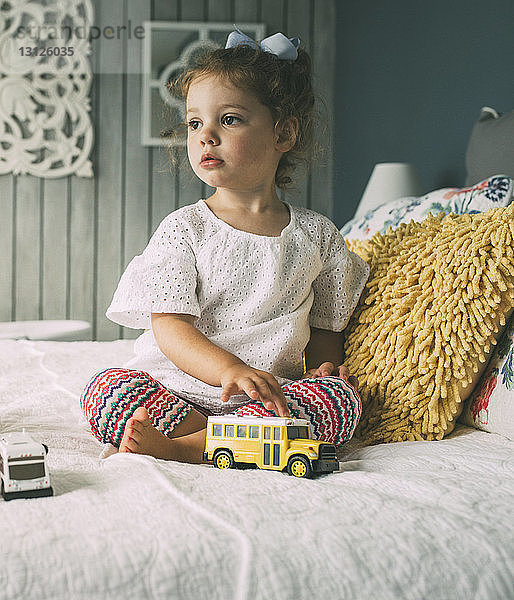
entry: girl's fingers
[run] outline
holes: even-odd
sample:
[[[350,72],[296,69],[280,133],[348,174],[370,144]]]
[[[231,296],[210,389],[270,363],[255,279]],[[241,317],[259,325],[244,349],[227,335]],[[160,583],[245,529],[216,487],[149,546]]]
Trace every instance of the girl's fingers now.
[[[286,417],[290,417],[291,415],[287,400],[281,387],[278,382],[274,378],[273,382],[273,389],[275,393],[276,400],[275,403],[277,406],[277,413],[281,416]]]
[[[255,379],[245,378],[225,384],[222,389],[221,398],[222,402],[227,402],[232,395],[243,392],[247,394],[250,399],[254,401],[261,401],[266,408],[271,411],[275,411],[280,416],[290,416],[290,414],[286,399],[277,381],[273,377],[272,381],[264,377],[257,376]]]
[[[265,407],[269,410],[274,410],[277,415],[286,417],[290,416],[290,414],[286,399],[278,382],[273,378],[268,378],[262,377],[262,380],[259,380],[261,400]]]
[[[245,393],[254,401],[258,400],[262,397],[266,397],[270,396],[270,391],[267,385],[264,389],[262,385],[260,386],[250,378],[245,378],[225,384],[222,389],[221,399],[225,402],[229,400],[230,396],[240,393]]]
[[[281,390],[269,389],[268,387],[268,393],[260,395],[261,401],[266,408],[271,411],[275,411],[278,416],[282,416],[286,417],[290,416],[289,407],[288,409],[287,401]]]
[[[317,370],[319,373],[318,377],[319,376],[331,376],[336,366],[332,363],[327,361],[327,362],[322,363]]]
[[[273,399],[275,407],[275,411],[278,415],[283,417],[287,417],[291,416],[287,401],[283,392],[277,382],[277,389],[274,389]]]
[[[227,402],[231,396],[235,394],[239,391],[239,386],[234,382],[230,382],[232,383],[225,384],[222,389],[221,398],[222,402]]]
[[[347,381],[350,375],[348,367],[347,367],[344,365],[340,365],[338,368],[339,373],[339,377]]]
[[[334,367],[333,363],[327,362],[314,369],[310,369],[305,372],[302,378],[316,378],[321,377],[333,375]]]
[[[358,391],[359,383],[358,385],[358,380],[355,376],[351,375],[347,366],[343,365],[338,366],[339,377],[346,381],[357,391]]]
[[[265,400],[263,403],[268,410],[273,411],[279,416],[284,417],[291,417],[289,409],[287,405],[287,401],[283,400],[279,398],[275,398],[274,400]]]
[[[264,379],[258,379],[253,382],[255,387],[257,388],[258,393],[258,397],[263,403],[267,400],[271,400],[273,394],[271,389],[267,381],[263,378]],[[256,399],[253,396],[252,399]]]
[[[287,400],[285,398],[281,399],[277,407],[277,412],[279,416],[286,417],[290,417],[291,415],[289,408],[287,404]]]

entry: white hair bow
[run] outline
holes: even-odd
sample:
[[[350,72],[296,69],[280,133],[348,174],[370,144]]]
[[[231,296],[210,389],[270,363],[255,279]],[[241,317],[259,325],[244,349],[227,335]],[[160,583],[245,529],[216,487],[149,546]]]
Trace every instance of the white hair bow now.
[[[300,44],[300,38],[288,38],[281,33],[277,33],[264,39],[259,43],[243,33],[236,26],[236,31],[231,32],[228,37],[225,48],[231,48],[240,45],[246,45],[256,49],[260,49],[273,54],[280,60],[296,60],[298,55],[297,49]]]

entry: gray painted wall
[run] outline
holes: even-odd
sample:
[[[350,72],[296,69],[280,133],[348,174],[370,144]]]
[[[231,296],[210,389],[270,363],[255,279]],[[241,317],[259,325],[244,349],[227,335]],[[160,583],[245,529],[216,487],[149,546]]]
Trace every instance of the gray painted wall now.
[[[426,192],[442,187],[463,185],[465,178],[465,151],[472,127],[483,105],[495,107],[500,113],[514,109],[514,0],[431,0],[427,3],[416,0],[342,0],[337,3],[337,38],[335,108],[335,180],[334,219],[339,226],[352,217],[374,166],[378,162],[400,161],[413,163],[418,168]]]
[[[183,166],[170,170],[164,149],[143,147],[140,142],[141,77],[125,67],[140,59],[140,49],[133,45],[100,38],[94,45],[91,59],[94,73],[91,95],[95,143],[92,158],[95,178],[87,179],[72,176],[54,180],[25,176],[0,176],[0,212],[2,219],[0,242],[0,321],[44,319],[83,319],[92,322],[94,339],[107,340],[138,335],[139,331],[127,330],[107,320],[104,315],[122,271],[131,258],[142,250],[161,219],[172,210],[196,201],[207,192],[185,161]],[[269,34],[281,31],[300,37],[313,57],[316,88],[326,101],[328,121],[332,128],[334,58],[335,52],[335,0],[95,0],[95,23],[98,27],[123,25],[131,19],[133,27],[145,20],[192,21],[265,22]],[[297,193],[286,198],[290,201],[332,216],[333,179],[331,141],[325,140],[327,152],[310,176],[299,181]],[[112,65],[125,65],[122,70]]]

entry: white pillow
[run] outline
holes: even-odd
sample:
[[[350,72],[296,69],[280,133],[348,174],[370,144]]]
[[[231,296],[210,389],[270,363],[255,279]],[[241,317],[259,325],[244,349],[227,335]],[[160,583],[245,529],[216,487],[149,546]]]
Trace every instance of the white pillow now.
[[[431,192],[421,197],[405,197],[382,205],[368,212],[361,218],[351,220],[342,227],[340,231],[344,238],[362,240],[370,238],[377,232],[385,233],[389,227],[396,228],[402,223],[407,223],[411,221],[420,222],[430,213],[436,215],[441,212],[448,214],[452,212],[458,214],[485,212],[491,208],[508,206],[512,201],[514,182],[511,178],[503,175],[495,175],[469,188],[445,188]]]
[[[497,345],[485,372],[466,403],[460,420],[466,424],[493,433],[497,433],[514,440],[514,316],[513,316],[503,336]]]

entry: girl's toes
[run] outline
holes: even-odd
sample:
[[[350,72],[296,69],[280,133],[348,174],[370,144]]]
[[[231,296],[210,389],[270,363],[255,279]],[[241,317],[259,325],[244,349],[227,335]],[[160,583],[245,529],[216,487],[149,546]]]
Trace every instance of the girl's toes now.
[[[120,444],[119,451],[122,452],[137,452],[141,441],[143,436],[141,432],[137,431],[137,429],[131,426],[129,422],[128,422],[123,435],[122,440]]]
[[[131,452],[137,452],[139,447],[139,441],[131,437],[129,437],[127,441],[126,446],[127,450]]]
[[[140,443],[143,437],[143,433],[139,431],[135,428],[130,428],[128,431],[128,438],[135,443],[138,444]]]
[[[138,433],[142,435],[144,430],[144,425],[133,417],[128,420],[126,425],[125,428],[125,432],[129,432],[130,434],[134,433]]]
[[[131,450],[130,445],[130,438],[124,436],[122,440],[118,449],[119,452],[131,452],[134,450]]]

